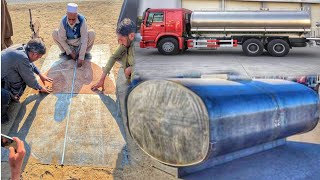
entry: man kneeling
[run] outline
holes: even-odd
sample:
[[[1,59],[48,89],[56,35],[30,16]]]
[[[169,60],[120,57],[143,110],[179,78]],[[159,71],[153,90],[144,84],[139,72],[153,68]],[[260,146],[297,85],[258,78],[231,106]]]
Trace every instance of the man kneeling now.
[[[32,88],[38,90],[43,93],[50,93],[45,87],[41,87],[37,81],[34,73],[38,75],[43,83],[46,81],[50,82],[54,81],[41,73],[38,69],[33,63],[42,57],[46,52],[46,48],[43,42],[39,39],[32,39],[26,45],[22,45],[6,49],[1,52],[1,123],[5,123],[9,120],[7,113],[10,102],[14,101],[18,102],[24,91],[27,85]]]
[[[89,55],[90,52],[94,43],[95,33],[92,29],[88,31],[86,20],[84,16],[78,13],[78,8],[77,4],[73,3],[69,3],[67,6],[67,15],[64,16],[61,21],[60,26],[58,30],[54,30],[52,35],[55,42],[59,47],[63,55],[70,55],[73,60],[78,60],[78,67],[82,66],[84,60],[86,55]]]

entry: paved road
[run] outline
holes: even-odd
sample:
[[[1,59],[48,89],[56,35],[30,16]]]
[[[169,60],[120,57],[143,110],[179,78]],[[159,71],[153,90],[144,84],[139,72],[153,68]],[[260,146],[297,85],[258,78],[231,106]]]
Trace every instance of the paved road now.
[[[320,73],[320,47],[316,47],[296,48],[292,49],[288,56],[284,57],[272,57],[266,51],[262,56],[256,57],[249,57],[245,56],[240,48],[209,50],[189,50],[182,54],[174,56],[166,56],[159,54],[156,49],[143,49],[136,47],[136,70],[140,77],[152,77],[156,76],[165,77],[172,77],[179,76],[190,73],[197,74],[197,73],[206,74],[229,72],[251,76],[273,76],[277,75],[290,76],[296,76]]]
[[[320,160],[320,145],[308,143],[288,142],[286,145],[278,147],[274,149],[238,159],[197,173],[192,174],[183,178],[187,180],[196,180],[194,179],[209,180],[215,179],[224,180],[273,180],[277,179],[286,180],[317,180],[320,176],[319,166]]]

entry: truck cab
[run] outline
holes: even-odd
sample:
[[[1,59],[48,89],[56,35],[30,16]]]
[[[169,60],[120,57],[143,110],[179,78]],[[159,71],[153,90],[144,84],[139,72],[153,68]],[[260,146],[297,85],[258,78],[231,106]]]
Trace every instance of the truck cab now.
[[[185,48],[185,41],[184,37],[186,33],[190,19],[191,11],[186,9],[146,9],[143,15],[143,17],[140,32],[142,38],[140,42],[140,48],[158,48],[159,52],[163,54],[177,54],[181,50]]]

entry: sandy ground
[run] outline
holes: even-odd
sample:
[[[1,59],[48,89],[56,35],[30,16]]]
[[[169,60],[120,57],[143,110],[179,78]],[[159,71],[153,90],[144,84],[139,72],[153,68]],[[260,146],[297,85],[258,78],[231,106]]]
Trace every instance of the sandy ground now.
[[[41,24],[40,34],[49,50],[54,43],[51,36],[53,29],[57,29],[62,16],[65,14],[66,2],[59,2],[57,3],[51,3],[13,4],[9,3],[8,5],[13,24],[14,34],[12,38],[14,44],[23,43],[27,43],[31,35],[31,31],[29,27],[29,14],[28,9],[32,9],[33,20],[39,20]],[[109,44],[112,52],[117,46],[117,42],[115,32],[116,25],[122,4],[122,0],[106,0],[103,2],[99,1],[83,2],[77,2],[79,6],[79,12],[86,16],[89,28],[95,29],[96,37],[95,44]],[[124,178],[121,172],[118,170],[108,168],[94,167],[60,166],[56,164],[48,165],[42,164],[31,158],[24,167],[24,171],[22,175],[24,179],[120,179]],[[9,168],[7,162],[2,162],[2,179],[6,179],[9,173]],[[36,65],[40,68],[46,56],[46,55],[36,62]],[[119,65],[120,64],[116,64],[116,68],[114,69],[116,75]],[[25,96],[27,96],[31,89],[26,91]]]
[[[53,30],[58,28],[61,18],[65,15],[66,3],[46,3],[18,4],[8,4],[9,9],[13,24],[14,34],[12,38],[14,44],[19,43],[26,43],[30,40],[31,32],[29,25],[29,13],[28,9],[32,9],[32,15],[33,21],[39,20],[41,26],[40,31],[40,35],[43,39],[48,49],[54,44],[53,40],[51,36]],[[117,22],[120,11],[121,10],[122,2],[121,0],[107,0],[103,2],[96,1],[88,2],[78,2],[79,8],[79,12],[85,16],[87,20],[89,29],[95,29],[96,35],[95,44],[109,44],[112,52],[117,46],[117,42],[115,32]],[[41,65],[46,56],[46,55],[36,62],[37,66],[41,67]]]

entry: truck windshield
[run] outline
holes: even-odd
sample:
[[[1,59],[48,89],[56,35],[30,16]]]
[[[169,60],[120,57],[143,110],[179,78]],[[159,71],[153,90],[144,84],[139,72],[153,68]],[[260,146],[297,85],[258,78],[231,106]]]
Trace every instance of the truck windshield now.
[[[164,13],[162,12],[150,12],[148,16],[147,22],[150,24],[154,22],[163,22],[164,18]]]

